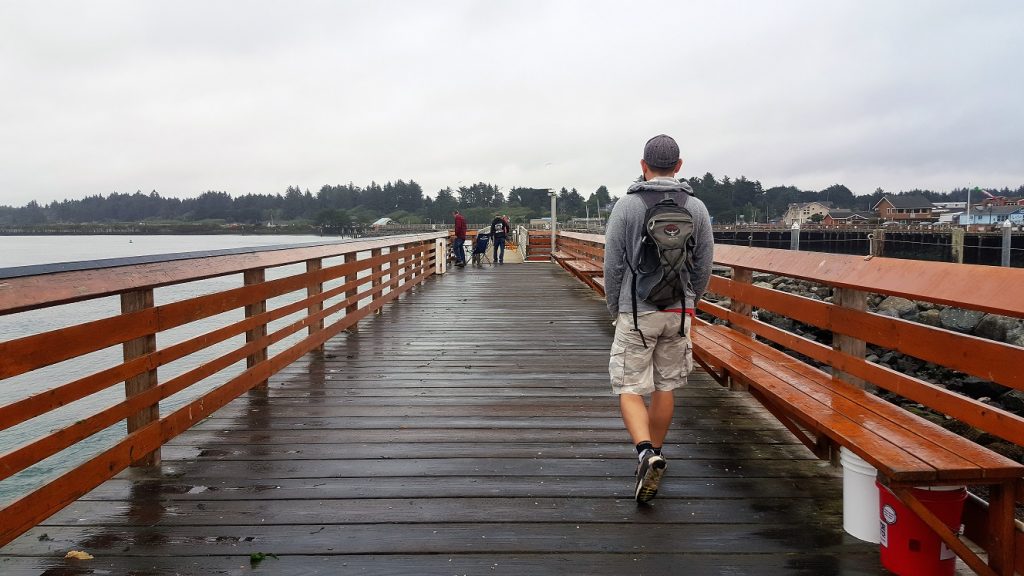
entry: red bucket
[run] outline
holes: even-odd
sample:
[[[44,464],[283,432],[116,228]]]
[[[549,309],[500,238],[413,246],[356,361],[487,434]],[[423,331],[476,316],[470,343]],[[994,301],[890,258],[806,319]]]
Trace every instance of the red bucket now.
[[[935,532],[897,498],[888,488],[876,482],[879,489],[880,523],[880,555],[883,566],[899,576],[953,576],[955,571],[956,554],[946,546]],[[967,496],[966,487],[937,487],[933,488],[912,488],[912,494],[954,532],[959,531],[964,503]]]

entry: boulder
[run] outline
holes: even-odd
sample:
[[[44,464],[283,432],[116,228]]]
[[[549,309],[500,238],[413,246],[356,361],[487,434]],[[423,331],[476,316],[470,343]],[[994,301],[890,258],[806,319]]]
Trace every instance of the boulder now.
[[[1008,332],[1005,339],[1006,342],[1012,345],[1020,347],[1024,347],[1024,327],[1018,327]]]
[[[984,312],[960,309],[958,308],[946,308],[940,312],[940,320],[943,327],[950,330],[963,333],[969,333],[974,330],[985,314]]]
[[[753,283],[754,286],[763,288],[768,289],[770,290],[774,288],[773,285],[767,282],[762,281],[758,281]]]
[[[792,319],[782,316],[775,315],[769,320],[767,320],[768,323],[782,330],[792,332],[796,323]]]
[[[974,334],[980,337],[1002,342],[1006,340],[1007,334],[1020,326],[1019,321],[1013,318],[994,314],[986,314],[977,325],[974,330]]]
[[[888,311],[895,311],[895,317],[906,317],[917,313],[917,306],[915,302],[905,298],[891,296],[884,299],[878,306],[879,313],[884,313]],[[886,314],[892,316],[894,314]]]
[[[965,395],[969,396],[976,399],[984,397],[990,398],[999,397],[1007,392],[1007,388],[999,384],[976,377],[970,376],[961,380],[959,387]]]
[[[1012,389],[1001,396],[998,400],[1006,410],[1019,414],[1024,413],[1024,391]]]
[[[916,321],[923,324],[936,327],[941,327],[942,324],[940,318],[940,311],[933,308],[932,309],[922,310],[917,316]]]

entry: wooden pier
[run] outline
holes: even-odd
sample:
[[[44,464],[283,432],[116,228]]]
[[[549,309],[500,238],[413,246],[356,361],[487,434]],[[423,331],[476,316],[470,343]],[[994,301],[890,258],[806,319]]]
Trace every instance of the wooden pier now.
[[[426,280],[383,309],[271,377],[267,388],[249,391],[163,446],[161,467],[129,468],[0,549],[0,573],[5,575],[150,574],[560,574],[881,574],[877,545],[863,543],[842,532],[840,472],[811,454],[748,394],[726,390],[701,371],[678,396],[676,418],[665,449],[669,472],[652,506],[638,506],[631,498],[634,456],[607,381],[606,366],[612,330],[603,301],[553,263],[458,269]],[[93,560],[64,560],[69,550],[85,550]]]

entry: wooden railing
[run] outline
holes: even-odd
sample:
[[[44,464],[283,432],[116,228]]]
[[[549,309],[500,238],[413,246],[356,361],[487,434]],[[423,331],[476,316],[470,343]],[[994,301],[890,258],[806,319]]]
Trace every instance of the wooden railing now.
[[[66,406],[125,383],[126,396],[108,406],[74,414],[46,432],[18,443],[0,456],[0,482],[127,420],[127,430],[72,468],[59,470],[52,479],[0,507],[0,546],[8,542],[127,467],[160,463],[160,446],[250,389],[264,385],[269,377],[418,284],[443,267],[445,230],[424,234],[249,251],[233,251],[76,266],[60,265],[25,275],[0,270],[0,320],[8,320],[36,309],[64,315],[62,304],[98,302],[112,296],[120,298],[120,313],[0,342],[0,386],[10,378],[30,376],[53,365],[117,347],[123,348],[123,360],[89,373],[74,373],[65,381],[40,383],[29,395],[0,406],[0,432],[49,416]],[[176,301],[158,304],[153,291],[162,287],[181,288],[192,293]],[[230,280],[241,275],[241,284],[198,295],[205,279]],[[159,414],[160,402],[189,391],[194,393],[167,415]],[[192,327],[196,333],[176,343],[157,345],[172,330]],[[181,373],[160,382],[157,371],[175,362],[189,364]],[[234,317],[208,331],[194,328],[223,313]],[[225,380],[212,388],[210,381],[217,374]],[[296,264],[305,268],[293,274],[285,267]]]
[[[867,344],[1024,392],[1024,348],[912,321],[869,312],[866,301],[872,293],[1022,319],[1024,315],[1024,269],[804,252],[716,244],[714,263],[731,269],[731,277],[713,275],[707,292],[729,299],[726,306],[703,300],[698,309],[736,328],[829,368],[834,378],[883,389],[1019,447],[1024,445],[1024,418],[1002,408],[957,393],[913,375],[902,373],[865,358]],[[812,282],[827,289],[821,301],[754,284],[754,272]],[[765,311],[832,333],[832,344],[824,344],[759,320],[756,312]],[[984,520],[987,503],[973,494],[965,511],[966,536],[983,547],[989,538],[989,527]],[[595,246],[603,246],[604,236],[566,233],[560,234],[558,242],[585,243],[595,255]],[[1016,569],[1024,573],[1024,525],[1016,522]]]
[[[604,234],[595,234],[572,232],[559,232],[556,242],[558,251],[567,249],[582,256],[591,261],[602,264],[604,259]]]

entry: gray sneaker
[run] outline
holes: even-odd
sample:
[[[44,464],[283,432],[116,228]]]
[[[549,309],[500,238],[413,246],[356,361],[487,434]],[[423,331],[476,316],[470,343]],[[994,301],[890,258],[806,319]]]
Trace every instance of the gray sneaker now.
[[[662,477],[667,466],[667,461],[663,456],[656,454],[653,450],[647,449],[639,457],[639,461],[636,472],[635,500],[639,503],[646,503],[655,497]]]

